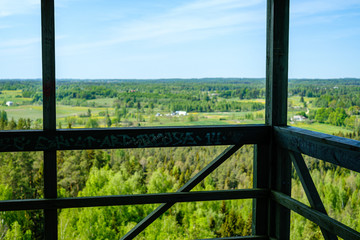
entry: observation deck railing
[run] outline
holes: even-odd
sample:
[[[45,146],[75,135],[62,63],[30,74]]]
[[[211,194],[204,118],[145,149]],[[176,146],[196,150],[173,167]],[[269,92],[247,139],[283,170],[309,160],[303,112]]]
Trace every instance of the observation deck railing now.
[[[54,0],[41,0],[43,108],[43,131],[0,131],[0,152],[37,151],[44,151],[44,199],[12,200],[0,201],[0,211],[44,209],[45,222],[45,240],[54,240],[58,238],[57,227],[57,209],[66,208],[119,205],[163,203],[122,238],[131,239],[173,205],[177,202],[253,198],[252,228],[254,236],[225,238],[226,239],[289,239],[290,229],[290,209],[319,225],[325,239],[337,239],[337,236],[347,239],[360,239],[360,233],[331,218],[327,214],[302,157],[301,153],[353,170],[360,173],[360,142],[291,127],[287,127],[288,57],[289,17],[289,0],[267,0],[266,81],[266,108],[265,125],[233,126],[175,127],[84,130],[56,130],[55,41]],[[169,193],[142,195],[112,196],[73,198],[57,198],[57,172],[56,151],[75,149],[94,149],[162,147],[210,146],[230,144],[228,148],[175,193]],[[244,144],[255,144],[253,172],[253,189],[246,189],[204,192],[191,192],[189,191]],[[291,166],[293,162],[311,206],[311,208],[291,198]]]
[[[56,130],[50,134],[45,131],[38,130],[30,131],[2,131],[0,141],[0,152],[37,151],[49,151],[83,149],[145,148],[152,147],[178,147],[201,146],[230,145],[218,156],[176,192],[172,193],[88,197],[68,198],[53,198],[0,201],[0,211],[29,210],[53,210],[57,213],[57,209],[101,206],[146,204],[163,203],[124,236],[123,239],[132,239],[173,205],[178,202],[242,199],[254,198],[253,225],[253,236],[234,237],[230,239],[272,239],[266,231],[272,218],[269,205],[276,203],[301,215],[319,225],[325,239],[337,239],[337,235],[344,239],[360,239],[360,233],[331,218],[327,214],[302,157],[302,153],[360,173],[360,142],[343,138],[292,127],[271,127],[264,125],[244,125],[242,126],[213,126],[191,127],[165,127],[143,128],[110,129]],[[254,175],[254,188],[233,190],[194,192],[190,192],[194,187],[245,144],[255,144]],[[285,194],[271,188],[271,162],[263,161],[270,158],[259,151],[271,147],[271,143],[288,152],[288,157],[284,157],[284,161],[291,159],[302,184],[311,206],[309,207]],[[57,228],[57,217],[45,216],[45,222],[48,228]],[[57,185],[56,176],[48,176],[44,178],[45,186],[52,185]],[[260,185],[265,183],[266,178],[268,183],[265,187]],[[55,239],[52,234],[48,239]]]

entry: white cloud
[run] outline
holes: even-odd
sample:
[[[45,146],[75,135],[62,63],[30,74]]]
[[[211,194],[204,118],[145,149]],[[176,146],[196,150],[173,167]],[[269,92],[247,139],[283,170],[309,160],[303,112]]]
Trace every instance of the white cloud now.
[[[350,10],[355,7],[360,7],[360,1],[358,0],[304,0],[297,0],[290,3],[291,9],[291,14],[295,14],[295,16],[299,15],[301,16],[308,15],[312,15],[331,12],[335,11],[344,10]]]
[[[248,1],[240,0],[198,0],[191,3],[182,6],[175,9],[174,12],[179,12],[200,11],[219,11],[231,9],[240,8],[250,7],[264,2],[264,0],[246,0]]]
[[[13,15],[22,14],[28,14],[34,12],[36,9],[40,15],[40,0],[0,0],[0,17],[5,17]]]
[[[131,20],[127,23],[114,21],[108,28],[108,35],[102,38],[107,40],[102,40],[78,44],[62,48],[59,52],[71,54],[75,49],[78,53],[80,49],[85,49],[108,46],[133,41],[151,40],[155,42],[161,42],[162,44],[203,39],[213,36],[225,34],[233,31],[256,30],[260,28],[263,30],[265,23],[265,5],[264,0],[250,0],[246,1],[242,0],[197,0],[168,10],[164,13],[145,17],[143,19]]]
[[[25,39],[21,38],[22,39],[13,39],[5,41],[0,42],[0,49],[3,48],[9,49],[12,48],[25,47],[31,45],[40,43],[40,38],[29,38]]]

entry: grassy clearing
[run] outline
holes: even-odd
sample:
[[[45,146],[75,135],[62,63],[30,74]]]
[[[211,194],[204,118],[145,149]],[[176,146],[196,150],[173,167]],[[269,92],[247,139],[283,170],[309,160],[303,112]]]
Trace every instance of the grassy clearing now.
[[[131,121],[130,126],[180,126],[203,125],[217,125],[240,124],[264,124],[264,119],[258,118],[259,114],[262,118],[265,114],[264,110],[253,112],[221,112],[199,113],[191,113],[187,116],[168,117],[168,116],[155,117],[154,115],[157,111],[155,108],[152,113],[148,112],[142,113],[142,117],[145,121],[138,122],[136,118],[129,118],[118,125],[123,127],[128,126]],[[66,117],[75,117],[76,123],[72,126],[75,128],[83,128],[88,120],[88,116],[80,118],[79,115],[88,113],[89,108],[93,118],[97,119],[100,127],[106,127],[104,117],[99,116],[100,112],[108,111],[114,121],[114,108],[111,107],[114,99],[108,98],[88,100],[89,103],[93,102],[97,107],[76,107],[65,105],[57,105],[57,123],[61,123],[62,127],[67,127]],[[0,95],[0,101],[13,101],[15,105],[10,107],[4,106],[0,106],[0,110],[6,110],[9,119],[30,118],[31,120],[42,119],[42,105],[32,105],[28,104],[24,105],[24,101],[28,101],[32,99],[19,98],[21,91],[3,91]],[[348,133],[353,131],[344,128],[326,124],[314,123],[311,124],[307,123],[299,122],[290,125],[297,127],[329,134],[333,134],[339,132]],[[288,98],[294,106],[299,106],[303,105],[300,101],[300,97],[297,96]],[[260,102],[264,103],[265,99],[252,99],[248,100],[239,100],[242,102]],[[289,118],[301,110],[289,110]],[[314,101],[314,98],[304,98],[305,102]],[[250,114],[254,115],[252,119],[248,119]],[[134,112],[131,108],[128,112]],[[115,127],[114,123],[111,127]]]
[[[29,104],[32,100],[32,98],[23,98],[22,95],[22,91],[20,90],[2,90],[0,94],[0,102],[1,104],[6,102],[8,101],[12,101],[16,107],[16,105],[20,105]]]
[[[31,120],[42,119],[42,106],[34,105],[24,105],[20,106],[13,106],[9,107],[5,106],[0,106],[0,110],[5,110],[9,119],[15,118],[14,119],[14,120],[18,120],[20,118],[30,118]]]
[[[315,123],[310,124],[297,122],[298,123],[293,124],[289,124],[292,126],[301,128],[313,131],[321,132],[323,133],[330,134],[339,133],[337,132],[350,133],[354,131],[347,129],[343,127],[340,127],[327,124]]]
[[[92,103],[96,104],[96,106],[104,107],[108,107],[108,108],[113,106],[113,101],[117,98],[98,98],[100,99],[87,100],[87,103]]]
[[[98,107],[80,107],[74,106],[76,107],[65,105],[59,105],[58,104],[56,114],[57,112],[57,118],[64,118],[70,116],[77,116],[81,114],[85,114],[89,111],[87,110],[90,109],[92,114],[97,115],[99,112],[109,110],[107,111],[112,112],[113,110],[113,108]]]

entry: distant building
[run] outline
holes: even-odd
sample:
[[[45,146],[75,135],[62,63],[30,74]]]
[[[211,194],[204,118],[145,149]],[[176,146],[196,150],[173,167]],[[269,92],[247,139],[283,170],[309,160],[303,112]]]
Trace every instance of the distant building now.
[[[298,121],[305,121],[307,118],[303,116],[299,115],[294,115],[296,116],[293,116],[291,120],[295,122]]]
[[[184,116],[188,115],[187,114],[187,112],[185,111],[177,111],[176,110],[175,115]]]
[[[11,101],[7,101],[6,104],[8,106],[13,106],[13,102]]]
[[[156,113],[155,116],[158,117],[163,115],[159,113]]]

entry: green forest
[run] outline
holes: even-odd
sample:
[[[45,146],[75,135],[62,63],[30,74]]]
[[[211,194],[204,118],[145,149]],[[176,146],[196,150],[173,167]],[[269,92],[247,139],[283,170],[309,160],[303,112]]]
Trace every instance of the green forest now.
[[[233,124],[264,123],[265,83],[263,79],[178,79],[130,80],[58,80],[57,85],[57,128],[88,128],[111,127]],[[58,177],[58,197],[74,197],[175,192],[226,148],[226,146],[211,147],[81,150],[57,151]],[[325,132],[344,137],[360,140],[360,79],[297,79],[289,81],[289,124]],[[135,239],[188,239],[226,237],[251,234],[252,200],[231,200],[184,203],[177,203]],[[119,239],[159,205],[118,206],[64,209],[59,210],[58,225],[59,239]],[[360,174],[304,155],[309,170],[329,215],[360,232]],[[37,112],[41,112],[42,104],[41,80],[3,80],[0,85],[0,130],[25,130],[42,128],[42,117]],[[27,152],[9,153],[0,153],[0,200],[43,198],[43,152]],[[196,187],[193,191],[252,188],[253,156],[253,145],[245,145]],[[43,239],[44,220],[43,211],[0,212],[0,239]],[[291,214],[291,239],[322,239],[320,230],[316,225],[296,214]],[[292,180],[292,196],[302,202],[308,204],[298,177],[293,169]],[[304,116],[300,121],[295,121],[293,116]],[[181,115],[175,111],[187,112]]]

